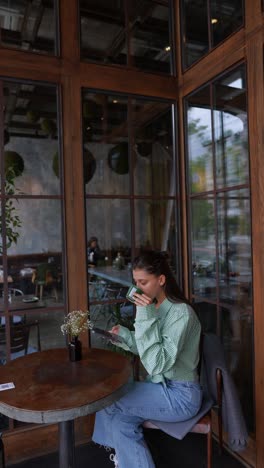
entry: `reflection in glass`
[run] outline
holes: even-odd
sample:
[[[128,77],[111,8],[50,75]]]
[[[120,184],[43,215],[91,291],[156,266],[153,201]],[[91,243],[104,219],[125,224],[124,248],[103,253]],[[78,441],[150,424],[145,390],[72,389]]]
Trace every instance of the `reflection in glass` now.
[[[222,267],[221,271],[223,280],[220,286],[220,297],[222,301],[231,300],[244,308],[252,306],[251,287],[252,289],[252,267],[251,244],[251,228],[250,221],[251,217],[249,193],[247,189],[227,192],[218,195],[218,218],[219,259],[219,266],[222,262]]]
[[[124,2],[117,0],[111,0],[111,3],[107,0],[100,1],[100,3],[96,0],[80,0],[80,20],[81,42],[81,58],[99,62],[125,65],[127,61],[127,43],[125,25]]]
[[[214,123],[217,183],[218,187],[222,187],[248,183],[249,179],[248,137],[245,78],[245,70],[241,68],[218,81],[214,85]]]
[[[211,27],[212,47],[217,45],[241,27],[243,23],[244,11],[243,4],[243,0],[211,0],[210,4],[210,21]]]
[[[226,304],[220,309],[221,317],[221,323],[223,342],[225,350],[226,360],[231,374],[238,389],[238,393],[249,432],[255,433],[254,385],[253,365],[252,367],[254,356],[253,327],[253,316],[251,310],[244,307],[237,303],[230,304]]]
[[[1,45],[4,46],[17,48],[26,51],[47,53],[52,55],[57,54],[56,27],[57,18],[56,17],[56,0],[51,0],[48,2],[28,2],[28,0],[0,0],[1,30]]]
[[[251,223],[248,148],[245,70],[245,66],[241,66],[211,83],[211,98],[209,93],[203,98],[203,90],[193,94],[188,100],[188,151],[191,156],[188,165],[192,190],[190,194],[190,235],[189,239],[191,254],[192,290],[204,331],[215,331],[222,339],[228,360],[229,369],[235,380],[249,430],[253,432],[255,427],[253,384],[253,352],[252,267],[251,238]],[[196,127],[201,121],[190,120],[189,116],[193,109],[198,107],[190,106],[190,102],[200,106],[210,114],[213,106],[214,132],[210,144],[215,162],[211,165],[210,194],[199,195],[199,192],[208,190],[206,183],[196,186],[200,179],[195,179],[193,166],[199,159],[199,130],[206,131]],[[208,117],[203,119],[202,124],[207,125]]]
[[[105,0],[99,2],[95,0],[80,0],[81,59],[110,64],[128,65],[136,67],[146,71],[171,73],[172,41],[170,23],[170,9],[168,1],[158,2],[154,0],[145,0],[141,2],[128,1],[124,0],[119,1],[115,0],[111,1]]]
[[[192,244],[191,257],[193,294],[206,297],[215,301],[216,293],[216,256],[215,233],[214,206],[213,197],[201,199],[193,199],[191,202],[191,216]]]
[[[24,83],[4,82],[4,123],[5,127],[4,134],[5,139],[4,144],[5,171],[6,179],[13,186],[9,190],[13,189],[16,193],[26,195],[54,195],[60,192],[58,152],[57,105],[56,87]]]
[[[135,145],[137,157],[134,172],[134,190],[136,195],[145,195],[174,196],[176,191],[175,182],[172,129],[172,114],[171,105],[165,103],[141,100],[132,101],[132,114],[134,133]]]
[[[243,0],[181,0],[182,34],[183,68],[186,69],[202,57],[214,47],[226,39],[243,25],[244,15],[244,11]]]
[[[98,245],[100,248],[100,257],[98,253],[98,260],[96,266],[113,266],[115,260],[119,251],[124,259],[125,267],[131,260],[131,229],[130,218],[131,220],[130,204],[129,200],[116,199],[110,200],[96,199],[98,200],[88,199],[86,203],[87,241],[93,237],[96,237]]]
[[[129,20],[130,36],[130,41],[131,63],[142,70],[158,72],[170,73],[171,69],[172,43],[170,36],[170,14],[169,1],[162,3],[150,0],[146,0],[143,2],[137,2],[130,0],[130,16]]]
[[[187,123],[188,153],[189,163],[188,167],[190,188],[192,193],[198,193],[207,191],[213,189],[213,161],[212,138],[211,112],[210,105],[210,89],[209,86],[193,94],[187,101]]]
[[[100,305],[99,315],[110,307],[116,319],[124,324],[127,317],[131,326],[131,314],[134,314],[134,306],[126,300],[126,293],[132,282],[131,259],[142,248],[155,248],[168,251],[173,269],[178,272],[179,256],[175,257],[177,232],[175,210],[176,184],[174,138],[172,127],[173,118],[171,102],[144,98],[98,93],[93,93],[88,90],[83,90],[83,103],[84,180],[86,193],[86,221],[89,310]]]
[[[83,154],[84,168],[84,178],[86,193],[103,194],[129,194],[129,188],[130,156],[129,152],[127,122],[127,97],[111,95],[89,93],[85,91],[83,95],[83,134],[84,150]]]
[[[170,264],[175,272],[179,261],[175,256],[176,254],[176,242],[175,201],[170,199],[158,200],[153,200],[135,200],[135,240],[136,252],[140,252],[140,250],[156,249],[168,252]]]
[[[186,69],[208,52],[209,48],[208,25],[208,11],[207,7],[208,3],[207,0],[181,0],[182,30],[182,52],[183,68]]]
[[[57,200],[35,200],[21,199],[18,201],[14,201],[14,207],[21,223],[19,234],[16,244],[10,246],[8,250],[8,273],[10,277],[10,286],[20,289],[25,297],[21,298],[13,298],[10,304],[10,310],[14,309],[16,301],[22,300],[24,309],[32,307],[31,298],[35,303],[36,308],[50,305],[52,303],[63,302],[63,295],[62,259],[61,255],[62,249],[61,201]],[[39,303],[37,299],[44,302]]]

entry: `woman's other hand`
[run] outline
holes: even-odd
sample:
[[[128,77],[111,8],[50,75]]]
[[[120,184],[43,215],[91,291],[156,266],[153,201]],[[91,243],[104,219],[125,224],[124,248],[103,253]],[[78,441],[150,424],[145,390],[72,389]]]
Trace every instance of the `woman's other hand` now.
[[[110,331],[110,333],[113,333],[118,335],[119,334],[120,326],[121,325],[115,325],[115,327],[114,325]]]

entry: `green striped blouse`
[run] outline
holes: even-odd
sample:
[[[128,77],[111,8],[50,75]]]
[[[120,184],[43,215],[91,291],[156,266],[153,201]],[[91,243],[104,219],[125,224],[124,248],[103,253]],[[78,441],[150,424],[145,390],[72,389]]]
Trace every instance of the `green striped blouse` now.
[[[199,359],[199,345],[201,328],[199,320],[193,310],[188,304],[182,303],[172,303],[166,298],[157,309],[154,304],[143,307],[137,307],[136,317],[134,325],[136,331],[131,331],[120,325],[119,335],[124,339],[124,343],[119,344],[120,347],[140,356],[141,362],[148,374],[147,379],[155,383],[164,382],[165,378],[170,380],[187,381],[197,381],[197,367]]]

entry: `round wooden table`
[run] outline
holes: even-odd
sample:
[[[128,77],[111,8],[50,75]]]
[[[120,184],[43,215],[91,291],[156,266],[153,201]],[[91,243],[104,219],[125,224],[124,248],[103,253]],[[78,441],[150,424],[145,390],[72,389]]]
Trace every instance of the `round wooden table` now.
[[[74,419],[96,412],[120,398],[127,390],[127,384],[131,375],[131,363],[128,358],[120,354],[105,350],[92,348],[84,351],[83,360],[76,362],[69,361],[68,349],[53,349],[31,354],[14,360],[1,367],[0,383],[14,382],[16,388],[0,392],[0,412],[11,418],[28,423],[59,423],[59,450],[60,468],[71,468],[75,467]]]

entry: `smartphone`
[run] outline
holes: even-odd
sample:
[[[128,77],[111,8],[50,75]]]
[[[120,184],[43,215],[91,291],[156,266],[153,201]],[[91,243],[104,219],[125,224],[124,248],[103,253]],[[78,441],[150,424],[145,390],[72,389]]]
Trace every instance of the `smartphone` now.
[[[113,343],[121,343],[123,342],[123,338],[119,336],[118,335],[96,327],[94,327],[91,329],[91,333],[95,333],[100,335],[107,340],[112,342]]]
[[[134,303],[135,301],[133,297],[133,296],[136,292],[138,294],[143,294],[143,291],[135,286],[136,285],[131,285],[126,295],[126,297],[130,302]]]

